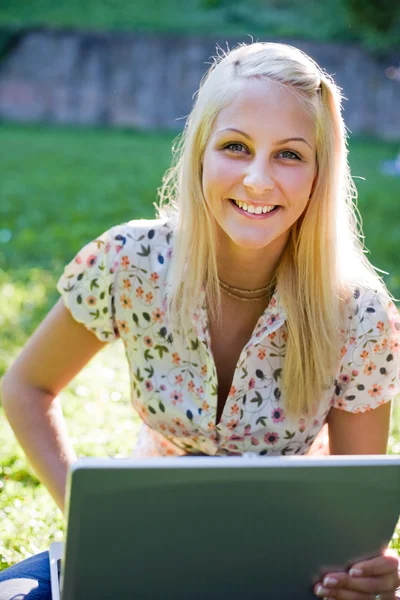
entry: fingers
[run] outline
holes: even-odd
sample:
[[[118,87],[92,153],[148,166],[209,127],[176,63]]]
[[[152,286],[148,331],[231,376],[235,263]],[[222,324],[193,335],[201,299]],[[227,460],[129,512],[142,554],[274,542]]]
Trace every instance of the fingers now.
[[[350,570],[349,573],[354,576],[377,576],[396,571],[399,567],[399,559],[396,552],[390,549],[386,549],[383,555],[364,561],[354,564]],[[356,574],[359,569],[361,571],[360,575]]]
[[[372,598],[377,594],[382,594],[386,593],[392,598],[397,585],[397,575],[392,572],[391,573],[375,577],[362,577],[354,578],[345,573],[333,573],[324,577],[322,584],[317,584],[314,588],[314,593],[321,598],[336,598],[340,600],[358,600],[358,598],[365,600]]]

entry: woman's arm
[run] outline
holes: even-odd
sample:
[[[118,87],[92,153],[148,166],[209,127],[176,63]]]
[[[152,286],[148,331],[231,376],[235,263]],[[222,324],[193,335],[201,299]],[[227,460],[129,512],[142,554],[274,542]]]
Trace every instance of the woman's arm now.
[[[76,458],[68,434],[60,403],[57,396],[61,391],[98,351],[104,347],[105,343],[101,341],[83,325],[76,322],[64,304],[63,299],[59,300],[32,336],[15,362],[4,377],[2,387],[2,400],[7,417],[16,436],[38,476],[46,486],[60,508],[64,509],[65,486],[68,467]]]
[[[329,435],[329,454],[333,455],[386,454],[389,432],[391,409],[391,402],[387,402],[381,406],[361,414],[356,414],[332,407],[329,412],[327,420]]]

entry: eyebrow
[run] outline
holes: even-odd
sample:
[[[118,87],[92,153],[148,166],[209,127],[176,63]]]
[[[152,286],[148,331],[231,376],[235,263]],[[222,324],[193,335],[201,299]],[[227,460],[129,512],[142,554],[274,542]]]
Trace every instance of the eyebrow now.
[[[281,145],[287,143],[291,141],[297,141],[306,143],[312,150],[312,147],[304,138],[300,137],[292,137],[290,138],[286,138],[278,141],[276,145]],[[226,131],[233,131],[238,133],[250,140],[252,140],[251,136],[240,130],[235,128],[227,128],[218,132],[217,133],[217,134],[222,133]]]

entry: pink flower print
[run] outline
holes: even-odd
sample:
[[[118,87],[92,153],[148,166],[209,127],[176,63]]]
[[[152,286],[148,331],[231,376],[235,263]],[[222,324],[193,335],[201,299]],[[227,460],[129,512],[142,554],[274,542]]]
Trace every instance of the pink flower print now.
[[[202,410],[206,412],[210,409],[210,407],[208,403],[206,402],[208,401],[204,401],[202,405]]]
[[[387,338],[384,338],[381,343],[382,349],[385,350],[387,348],[388,342]]]
[[[144,293],[144,291],[142,287],[140,286],[139,285],[136,289],[136,297],[138,298],[142,298]]]
[[[204,376],[207,374],[208,367],[206,366],[208,365],[203,365],[201,369],[201,375]]]
[[[193,393],[194,389],[195,389],[195,385],[193,380],[191,380],[190,382],[189,380],[188,387],[187,385],[189,391]]]
[[[176,352],[172,354],[172,361],[175,365],[179,366],[179,365],[181,361],[181,357],[180,359],[179,353]]]
[[[239,405],[236,403],[234,403],[231,408],[231,414],[238,414],[239,412]]]
[[[238,420],[234,419],[231,419],[227,424],[227,428],[231,430],[232,431],[236,428],[238,424]]]
[[[167,389],[165,384],[161,384],[160,386],[160,390],[162,391],[166,391],[166,389]]]
[[[157,309],[152,313],[153,321],[160,323],[163,323],[163,319],[165,315],[165,313],[160,310],[162,309]]]
[[[147,304],[151,304],[152,300],[153,302],[154,297],[152,293],[153,292],[150,292],[146,294],[146,296],[145,300]]]
[[[342,359],[345,355],[347,351],[347,347],[345,346],[343,346],[340,351],[340,356]]]
[[[318,419],[314,419],[312,425],[312,427],[316,427],[320,425],[320,421]]]
[[[249,380],[248,387],[249,389],[253,389],[255,386],[255,382],[254,378],[252,378]]]
[[[202,397],[204,394],[204,390],[202,386],[201,386],[197,388],[196,387],[196,392],[199,397]]]
[[[128,333],[130,330],[126,320],[119,320],[117,322],[119,330],[120,330],[124,333]]]
[[[360,355],[361,359],[365,361],[368,357],[369,355],[369,351],[368,353],[365,349]]]
[[[169,248],[167,251],[166,255],[167,259],[170,259],[172,256],[172,248]]]
[[[166,425],[164,423],[160,423],[158,426],[158,427],[161,431],[165,431],[166,429]]]
[[[79,255],[77,255],[75,259],[75,263],[77,264],[81,264],[83,262],[81,256]]]
[[[123,281],[123,285],[124,289],[128,289],[128,291],[131,287],[131,281],[128,279],[124,279]]]
[[[276,332],[273,332],[269,334],[268,337],[270,340],[274,340],[276,336]]]
[[[152,272],[150,276],[150,280],[155,284],[159,278],[159,276],[156,272]]]
[[[383,322],[382,321],[378,321],[378,323],[376,325],[377,329],[381,332],[385,330],[384,329],[385,327]]]
[[[244,435],[247,436],[251,435],[251,426],[250,424],[246,424],[244,428]]]
[[[237,391],[235,387],[233,386],[231,386],[229,393],[229,397],[234,397]]]
[[[351,345],[355,345],[356,343],[356,337],[352,336],[351,338],[350,336],[349,343]]]
[[[182,428],[184,425],[180,418],[175,418],[171,420],[175,423],[175,425],[178,427]]]
[[[182,394],[176,391],[173,391],[170,395],[171,400],[172,398],[172,402],[175,406],[176,405],[179,403],[181,404],[183,402],[183,398]]]
[[[131,309],[133,308],[132,303],[132,301],[130,297],[126,296],[126,294],[122,294],[120,297],[120,301],[124,309]]]
[[[374,353],[379,353],[381,351],[381,347],[380,344],[376,343],[378,344],[375,344],[374,349]]]
[[[146,390],[150,392],[151,391],[154,389],[152,382],[150,380],[146,380],[145,383]]]
[[[279,437],[278,433],[274,432],[268,432],[264,435],[264,439],[265,443],[274,445],[275,444],[278,442],[279,438]]]
[[[285,419],[285,417],[283,409],[279,408],[275,408],[272,412],[272,415],[271,415],[274,422],[275,423],[283,422]]]
[[[116,249],[116,253],[119,254],[123,248],[123,246],[121,245],[117,245],[115,249]]]
[[[93,296],[88,296],[90,297],[86,298],[86,302],[91,306],[94,306],[97,302],[96,298]]]
[[[260,360],[264,359],[266,355],[266,351],[265,348],[259,348],[257,355]]]
[[[299,421],[299,430],[301,433],[305,431],[306,426],[306,422],[304,418],[301,418]]]
[[[113,265],[110,269],[110,273],[114,273],[116,270],[118,266],[118,262],[116,260],[113,264]]]
[[[215,423],[213,421],[209,421],[207,426],[209,431],[210,430],[216,429],[215,428]]]
[[[357,377],[359,375],[359,371],[355,369],[352,370],[352,375],[353,377]]]
[[[95,265],[96,263],[96,259],[97,259],[96,255],[91,255],[87,258],[86,262],[87,266],[91,267]]]
[[[399,349],[399,340],[396,338],[391,341],[390,348],[392,353],[397,353]]]
[[[180,374],[179,374],[175,376],[175,384],[177,385],[181,385],[183,382],[183,376]]]
[[[112,243],[108,242],[107,243],[105,246],[104,250],[105,254],[108,254],[110,250],[111,246],[111,244]]]
[[[127,268],[129,266],[130,262],[128,256],[123,256],[121,259],[121,265],[125,268]]]
[[[372,397],[380,396],[383,388],[382,387],[382,386],[376,384],[372,386],[372,387],[369,391],[368,389],[368,394]]]
[[[276,298],[274,295],[271,299],[270,304],[271,307],[275,307],[276,305]]]
[[[144,336],[143,340],[145,344],[148,348],[152,347],[154,343],[151,337],[147,336]]]
[[[251,444],[254,446],[258,446],[260,442],[259,441],[254,435],[251,439]]]
[[[170,434],[175,436],[177,432],[175,428],[173,427],[168,427],[168,429],[170,433]]]
[[[344,410],[347,408],[347,404],[343,399],[339,399],[337,403],[336,404],[337,408]]]
[[[341,374],[339,377],[340,382],[346,385],[347,384],[349,383],[350,379],[349,375],[347,374]]]
[[[274,314],[270,316],[267,321],[268,326],[272,326],[276,321],[279,317],[279,315],[278,314]]]
[[[363,372],[368,376],[370,376],[376,368],[376,366],[373,362],[369,362],[371,363],[366,364]]]

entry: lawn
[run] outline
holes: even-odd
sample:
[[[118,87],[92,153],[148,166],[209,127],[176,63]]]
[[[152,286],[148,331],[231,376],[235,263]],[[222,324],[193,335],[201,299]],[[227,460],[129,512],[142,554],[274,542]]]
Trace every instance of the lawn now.
[[[55,283],[64,266],[85,243],[114,224],[135,218],[154,217],[154,204],[163,173],[170,163],[173,134],[73,129],[63,129],[0,125],[3,153],[0,169],[0,322],[2,334],[0,353],[0,375],[4,372],[28,337],[57,298]],[[62,394],[63,407],[70,433],[78,455],[128,456],[133,446],[139,423],[129,406],[129,381],[122,348],[118,343],[107,348],[94,358]],[[61,514],[36,478],[15,441],[0,406],[0,569],[47,547],[52,540],[61,539],[64,525]],[[400,195],[400,179],[381,175],[378,169],[381,160],[395,158],[397,145],[371,140],[352,139],[350,145],[352,173],[367,180],[356,179],[360,195],[359,206],[364,219],[366,242],[374,265],[391,273],[385,278],[392,293],[400,298],[400,229],[395,225],[398,221],[398,199]],[[397,405],[391,428],[390,452],[400,453],[400,411]],[[391,543],[400,551],[399,528]]]

